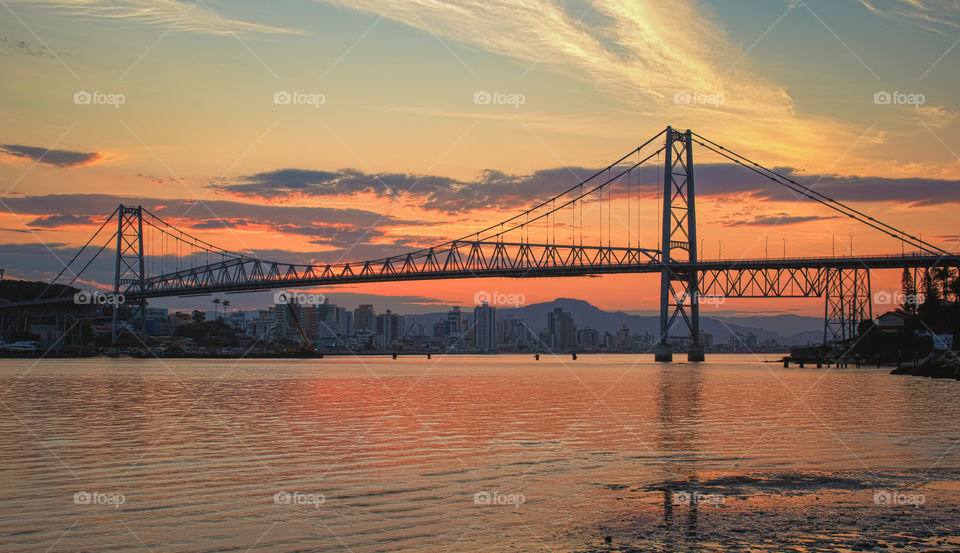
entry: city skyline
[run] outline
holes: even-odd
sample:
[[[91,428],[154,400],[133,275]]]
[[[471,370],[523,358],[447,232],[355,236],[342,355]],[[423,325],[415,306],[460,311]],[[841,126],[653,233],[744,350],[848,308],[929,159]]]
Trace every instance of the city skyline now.
[[[529,307],[535,312],[515,306],[502,311],[484,302],[464,310],[464,306],[450,306],[444,310],[419,315],[378,309],[374,304],[361,304],[353,308],[335,304],[324,296],[290,293],[279,303],[255,310],[218,310],[221,298],[213,297],[214,309],[170,310],[163,308],[147,308],[145,332],[152,337],[174,336],[179,325],[195,325],[198,320],[219,321],[256,340],[245,346],[301,342],[301,330],[315,348],[327,351],[347,350],[495,352],[514,351],[567,352],[615,351],[649,351],[655,343],[653,318],[601,311],[587,302],[562,298]],[[811,343],[811,332],[817,332],[815,317],[802,321],[779,321],[773,330],[746,326],[735,318],[725,318],[718,325],[719,335],[701,331],[701,339],[713,352],[736,351],[781,351],[786,345]],[[598,323],[591,309],[605,316],[626,316],[630,322]],[[675,337],[670,340],[678,348],[685,347],[687,338]],[[765,319],[760,317],[751,319],[754,324]],[[802,334],[807,340],[796,342]],[[786,344],[778,343],[785,336]],[[726,343],[733,349],[723,349]]]

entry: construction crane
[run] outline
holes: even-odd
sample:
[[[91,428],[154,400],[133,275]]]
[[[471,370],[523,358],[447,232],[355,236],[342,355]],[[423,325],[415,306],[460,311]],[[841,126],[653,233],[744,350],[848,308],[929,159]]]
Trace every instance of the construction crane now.
[[[300,333],[302,340],[302,350],[316,353],[316,348],[312,345],[300,321],[299,317],[293,308],[292,302],[286,302],[288,313],[295,323]]]

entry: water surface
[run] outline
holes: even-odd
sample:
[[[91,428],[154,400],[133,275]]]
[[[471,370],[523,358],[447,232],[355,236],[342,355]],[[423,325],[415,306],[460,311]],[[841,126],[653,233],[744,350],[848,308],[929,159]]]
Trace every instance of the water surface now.
[[[888,375],[888,369],[786,369],[753,356],[712,356],[703,364],[656,364],[647,356],[518,357],[488,356],[326,358],[321,360],[5,360],[0,363],[0,550],[5,551],[440,551],[698,551],[756,549],[804,551],[888,547],[947,551],[959,546],[960,382]]]

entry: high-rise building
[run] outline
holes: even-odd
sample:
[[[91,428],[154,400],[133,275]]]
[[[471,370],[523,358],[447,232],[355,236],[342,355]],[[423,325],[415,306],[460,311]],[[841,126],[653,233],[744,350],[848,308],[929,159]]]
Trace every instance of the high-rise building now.
[[[395,342],[402,340],[404,337],[404,319],[403,317],[393,313],[388,309],[385,314],[376,316],[375,329],[376,333],[383,347],[388,348]]]
[[[338,310],[337,305],[325,302],[317,306],[317,316],[318,340],[328,343],[335,342],[340,330],[340,326],[338,318]]]
[[[262,340],[268,340],[271,328],[273,324],[273,312],[269,309],[258,311],[257,316],[252,322],[252,335],[256,338]]]
[[[534,340],[534,336],[523,320],[512,315],[499,321],[500,335],[499,343],[503,345],[522,346],[529,346]]]
[[[227,314],[225,318],[227,323],[235,329],[244,329],[246,324],[246,319],[245,312],[240,310],[236,310],[231,312]]]
[[[466,329],[466,327],[460,306],[454,306],[451,310],[447,312],[447,335],[457,337],[461,336]]]
[[[171,327],[167,308],[146,307],[145,311],[145,327],[147,334],[156,336],[161,335],[166,335],[170,334]]]
[[[577,332],[577,342],[579,346],[585,349],[592,348],[597,348],[600,344],[600,333],[595,329],[586,326]]]
[[[312,342],[318,341],[319,331],[318,327],[319,319],[317,312],[317,306],[311,305],[304,305],[300,311],[300,322],[308,338]]]
[[[618,351],[622,351],[626,350],[630,348],[630,330],[624,324],[617,332],[615,342],[615,347]]]
[[[570,350],[576,348],[576,328],[571,313],[565,311],[560,307],[555,307],[547,316],[547,332],[553,335],[553,349],[560,351]]]
[[[376,313],[371,304],[365,304],[363,305],[359,305],[357,309],[354,310],[354,328],[362,334],[369,334],[375,332],[376,318]]]
[[[337,307],[337,318],[339,325],[339,334],[342,340],[346,341],[354,335],[354,312],[342,307]]]
[[[299,342],[303,340],[298,327],[298,323],[302,317],[302,312],[303,306],[297,303],[280,303],[274,305],[272,309],[273,318],[273,322],[270,333],[270,339],[277,341],[292,341]]]
[[[489,306],[487,302],[483,302],[482,304],[474,308],[473,341],[474,346],[477,350],[486,351],[493,349],[496,345],[497,330],[496,307]]]

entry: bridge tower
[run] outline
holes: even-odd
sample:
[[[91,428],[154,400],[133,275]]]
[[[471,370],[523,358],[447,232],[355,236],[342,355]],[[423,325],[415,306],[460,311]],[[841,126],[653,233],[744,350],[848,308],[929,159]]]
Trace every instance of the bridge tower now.
[[[870,275],[869,269],[865,268],[843,269],[826,269],[824,288],[825,306],[824,345],[836,344],[857,336],[859,324],[863,321],[872,319],[872,305]]]
[[[698,271],[688,266],[697,263],[697,246],[695,204],[694,171],[691,130],[681,132],[668,127],[665,134],[665,167],[663,187],[663,215],[661,245],[660,332],[659,341],[654,350],[656,361],[672,361],[672,351],[668,341],[670,329],[678,317],[683,321],[691,339],[688,351],[688,361],[704,361],[704,348],[700,345]]]
[[[118,222],[114,286],[113,290],[114,296],[112,323],[112,344],[115,348],[118,344],[118,315],[122,307],[117,300],[124,294],[142,291],[145,287],[145,273],[143,251],[143,211],[141,206],[129,207],[121,204],[117,210]],[[141,332],[145,337],[145,300],[140,299],[138,303]]]

